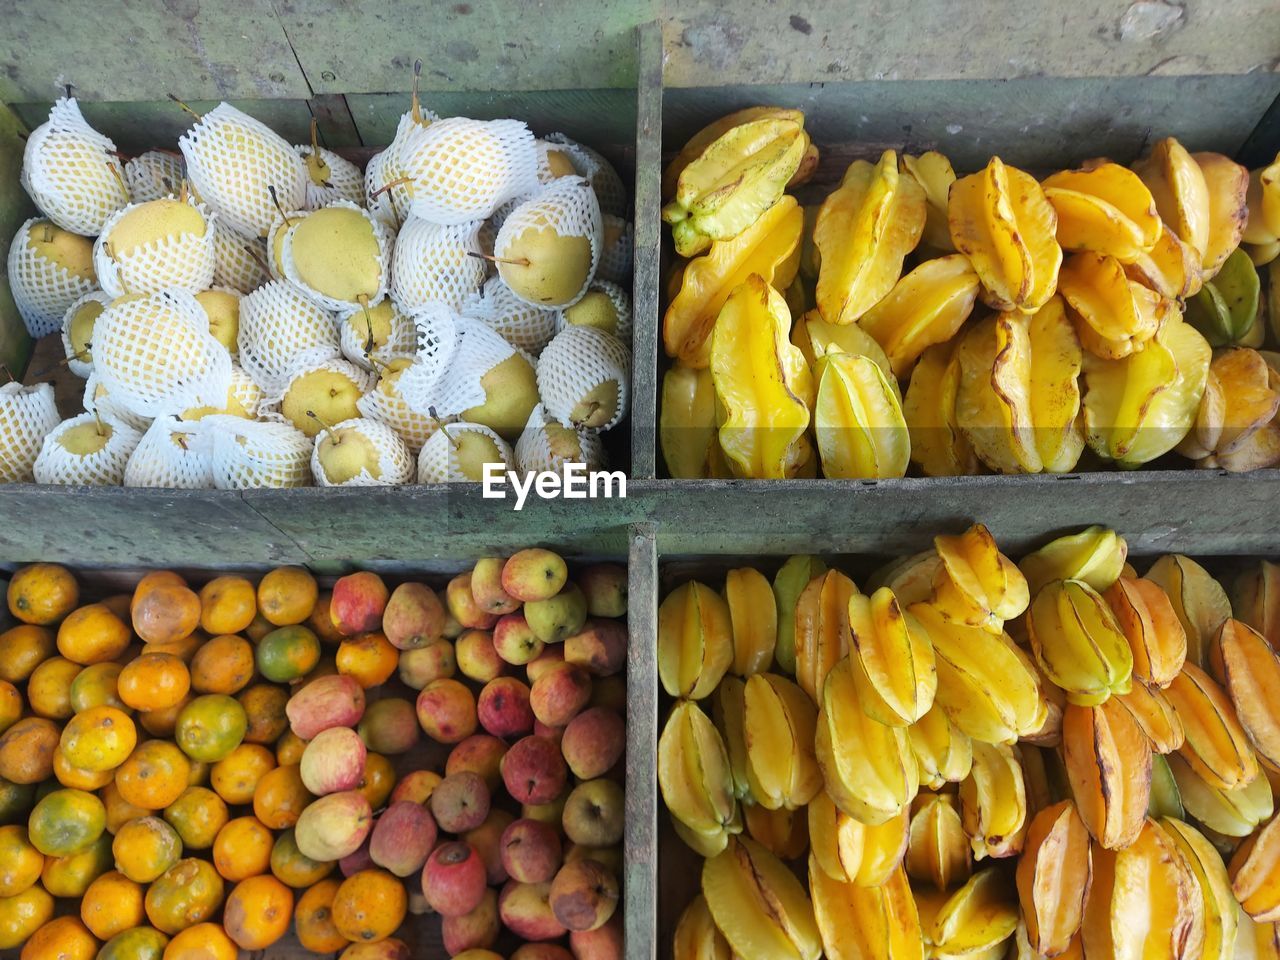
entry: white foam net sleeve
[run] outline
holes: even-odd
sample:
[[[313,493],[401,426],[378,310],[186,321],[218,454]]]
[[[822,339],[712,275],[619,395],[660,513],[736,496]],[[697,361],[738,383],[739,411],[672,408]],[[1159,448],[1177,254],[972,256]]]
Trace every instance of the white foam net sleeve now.
[[[73,275],[61,265],[37,252],[29,243],[31,229],[45,222],[34,217],[23,223],[10,245],[7,261],[7,272],[14,301],[31,336],[37,338],[56,332],[60,327],[67,310],[73,302],[97,288],[96,279]]]
[[[519,206],[507,217],[499,231],[495,246],[495,255],[500,259],[509,257],[511,243],[528,230],[551,230],[563,237],[586,237],[591,249],[591,263],[584,284],[577,294],[558,306],[570,306],[582,297],[594,276],[600,257],[602,242],[602,224],[600,208],[595,195],[585,179],[574,177],[563,177],[552,181]]]
[[[393,260],[391,295],[402,312],[412,313],[433,301],[444,303],[456,310],[478,289],[485,279],[485,267],[483,259],[470,255],[481,253],[478,235],[482,222],[477,220],[453,225],[440,225],[415,217],[405,222],[396,239]]]
[[[110,417],[124,422],[141,434],[149,427],[152,418],[136,414],[122,404],[116,402],[95,372],[90,374],[86,381],[82,402],[85,411],[91,414],[95,412],[105,418]]]
[[[382,222],[388,230],[395,231],[399,230],[400,220],[389,192],[377,193],[385,181],[383,177],[383,163],[389,152],[389,148],[374,155],[367,164],[363,179],[365,204],[370,213]]]
[[[33,479],[33,466],[41,450],[44,439],[62,421],[56,406],[54,390],[51,384],[43,383],[27,386],[11,382],[0,386],[0,483],[29,482]]]
[[[617,324],[615,336],[625,344],[630,344],[632,336],[633,316],[629,296],[623,288],[617,284],[597,279],[588,287],[588,293],[595,292],[603,293],[612,303],[617,315]],[[564,314],[561,310],[557,315],[557,332],[570,325],[564,318]]]
[[[396,152],[401,175],[412,179],[410,211],[414,216],[447,225],[488,218],[502,202],[527,193],[537,187],[538,153],[533,135],[522,121],[511,120],[481,121],[463,117],[451,117],[412,131]]]
[[[357,431],[370,441],[379,453],[377,477],[366,468],[342,484],[330,481],[321,461],[321,455],[329,446],[327,430],[316,438],[311,461],[311,469],[317,485],[325,487],[334,486],[385,486],[406,484],[412,481],[416,472],[415,460],[405,442],[398,433],[383,423],[368,418],[357,418],[347,420],[335,425],[334,432],[349,429]]]
[[[266,248],[258,238],[246,236],[237,232],[222,219],[215,219],[213,226],[213,238],[215,255],[214,284],[238,290],[242,293],[249,293],[270,280],[271,276],[264,265],[266,261]]]
[[[278,488],[306,486],[311,483],[310,464],[313,444],[310,439],[290,425],[276,422],[253,421],[227,416],[206,417],[206,427],[211,438],[214,486],[220,489]]]
[[[363,207],[365,198],[364,176],[356,165],[326,148],[318,147],[318,154],[328,169],[328,177],[326,183],[317,183],[311,175],[309,165],[307,171],[304,206],[312,210],[326,206],[337,200],[345,199]],[[312,147],[308,145],[294,145],[294,150],[305,163],[312,153]]]
[[[409,217],[413,197],[411,185],[407,183],[399,183],[405,176],[402,160],[402,151],[412,138],[427,125],[438,121],[440,117],[425,109],[422,113],[424,123],[420,123],[413,118],[412,111],[406,111],[399,119],[396,132],[391,142],[383,153],[379,167],[379,178],[374,190],[392,184],[383,196],[389,197],[397,224],[403,224]]]
[[[264,400],[265,394],[262,387],[238,364],[233,364],[231,385],[228,397],[228,407],[233,399],[243,408],[246,417],[252,419],[256,417],[259,409]]]
[[[103,291],[95,290],[77,299],[66,311],[61,328],[61,338],[68,369],[77,376],[87,378],[93,371],[92,352],[92,337],[89,343],[88,356],[77,353],[71,339],[71,325],[75,316],[84,305],[90,302],[97,302],[105,307],[114,299]]]
[[[143,435],[139,431],[119,419],[99,414],[103,426],[110,430],[110,435],[101,449],[84,456],[73,454],[58,439],[69,430],[86,425],[98,425],[93,413],[85,413],[65,421],[47,435],[33,467],[34,478],[37,483],[64,485],[120,485],[129,459]]]
[[[403,439],[412,455],[416,456],[429,437],[438,429],[439,422],[412,409],[401,394],[398,384],[400,379],[411,369],[412,365],[391,382],[384,380],[356,401],[356,406],[364,417],[381,422],[394,430]]]
[[[417,329],[413,319],[391,303],[389,307],[391,316],[389,337],[380,341],[375,335],[372,350],[369,350],[370,336],[370,327],[362,308],[350,309],[339,315],[338,327],[341,352],[348,360],[366,369],[377,369],[366,356],[366,350],[378,363],[385,364],[395,359],[414,356],[417,351]]]
[[[323,371],[333,373],[345,377],[354,383],[362,396],[374,385],[375,377],[371,372],[344,359],[338,358],[318,359],[305,352],[298,357],[290,372],[285,386],[278,396],[269,396],[259,408],[259,417],[268,411],[276,413],[285,396],[298,380],[307,375]]]
[[[240,305],[238,341],[240,361],[246,372],[269,393],[278,393],[283,390],[296,357],[306,350],[313,356],[337,358],[340,354],[337,330],[332,315],[290,283],[283,281],[273,281],[244,296]]]
[[[205,421],[185,422],[172,417],[162,417],[155,420],[144,434],[129,459],[122,478],[124,486],[186,489],[213,488],[212,446]]]
[[[134,204],[161,198],[178,193],[185,176],[184,164],[181,156],[163,150],[150,150],[125,162],[124,175],[130,198]]]
[[[626,284],[631,277],[634,261],[634,236],[632,224],[613,215],[603,215],[602,220],[604,229],[601,255],[596,274],[597,279],[619,284]]]
[[[481,381],[483,375],[516,352],[510,344],[482,322],[464,317],[457,320],[457,345],[447,365],[431,390],[430,400],[426,407],[418,406],[416,397],[409,401],[421,412],[429,412],[429,407],[434,407],[438,415],[444,417],[459,415],[465,410],[483,404],[487,395]]]
[[[546,138],[550,143],[563,145],[572,158],[573,164],[578,173],[588,180],[597,196],[602,212],[626,218],[630,211],[627,191],[620,176],[610,162],[593,149],[570,139],[562,133],[553,133]]]
[[[95,242],[93,250],[95,269],[102,289],[114,297],[158,292],[167,289],[180,289],[195,293],[208,289],[213,284],[216,264],[215,231],[216,216],[204,205],[189,197],[187,202],[201,213],[206,227],[201,234],[190,232],[166,236],[126,252],[115,250],[111,243],[111,232],[122,218],[139,205],[131,204],[119,210],[109,218]]]
[[[96,236],[109,216],[129,202],[129,195],[114,142],[90,126],[83,117],[76,100],[63,97],[55,103],[46,122],[31,133],[24,150],[21,182],[37,206],[57,225],[71,232],[86,236]]]
[[[499,276],[487,279],[480,293],[472,296],[462,308],[462,315],[483,322],[513,346],[538,357],[557,329],[558,311],[533,305],[517,297]]]
[[[386,296],[392,256],[391,236],[383,224],[360,205],[347,200],[337,200],[329,207],[342,207],[356,212],[369,223],[379,250],[376,260],[379,272],[379,285],[377,290],[369,299],[369,306],[376,305]],[[285,233],[281,246],[282,266],[284,277],[304,291],[310,297],[331,312],[344,312],[359,304],[337,299],[325,294],[306,283],[299,273],[293,255],[293,240],[296,230],[290,229]],[[335,249],[334,254],[339,257],[342,251]]]
[[[538,159],[537,178],[539,183],[546,183],[556,178],[551,166],[549,155],[553,153],[562,155],[576,171],[573,160],[564,144],[558,143],[552,143],[544,139],[537,139],[536,146]]]
[[[280,257],[283,253],[284,236],[312,211],[299,209],[286,211],[283,217],[278,212],[264,238],[264,244],[266,252],[266,263],[271,278],[279,280],[286,279],[284,267]]]
[[[453,309],[441,303],[430,303],[412,315],[417,335],[417,347],[413,363],[400,376],[398,382],[399,392],[411,409],[423,416],[432,416],[431,409],[436,400],[437,387],[453,360],[459,345],[458,327],[463,322]]]
[[[286,209],[299,209],[305,204],[307,175],[305,165],[290,144],[264,124],[224,102],[207,114],[180,138],[179,143],[190,179],[201,197],[237,231],[250,236],[264,236],[278,212],[267,188],[274,187],[280,204]]]
[[[559,472],[565,464],[570,462],[585,463],[589,470],[601,469],[607,464],[602,441],[598,435],[582,431],[573,431],[577,438],[578,450],[574,452],[553,444],[546,427],[557,422],[548,417],[543,406],[537,403],[531,412],[530,417],[515,446],[515,458],[518,469],[524,472],[552,471]]]
[[[454,442],[460,432],[477,432],[489,437],[494,443],[502,459],[504,470],[514,469],[514,453],[509,444],[490,428],[479,424],[458,422],[436,431],[427,441],[418,455],[418,482],[422,484],[450,482],[467,482],[467,478],[460,468]]]
[[[607,423],[589,432],[603,432],[615,426],[628,412],[630,387],[630,357],[628,349],[615,337],[597,328],[569,325],[555,336],[544,351],[537,368],[538,389],[547,413],[566,426],[574,426],[570,418],[571,410],[592,390],[610,379],[617,383],[617,407],[613,418]]]

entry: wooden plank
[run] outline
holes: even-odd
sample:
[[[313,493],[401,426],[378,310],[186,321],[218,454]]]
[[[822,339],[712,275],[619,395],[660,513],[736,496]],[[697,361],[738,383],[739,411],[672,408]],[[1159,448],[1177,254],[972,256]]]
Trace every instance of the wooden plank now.
[[[1121,3],[1091,0],[1064,5],[1053,0],[919,0],[909,5],[880,0],[852,4],[838,0],[780,3],[773,0],[740,0],[729,10],[715,0],[661,2],[667,55],[667,83],[679,87],[747,83],[817,83],[846,80],[929,80],[1235,74],[1275,70],[1280,42],[1280,9],[1274,0],[1143,0]]]
[[[627,756],[624,915],[624,946],[628,960],[653,959],[658,954],[655,933],[657,926],[658,805],[656,771],[656,749],[658,730],[658,677],[656,656],[658,592],[658,562],[654,524],[641,524],[632,530],[629,557],[627,708]]]
[[[343,95],[322,95],[312,98],[308,103],[310,112],[317,122],[320,145],[335,150],[361,146],[361,141],[348,103]]]
[[[6,262],[12,239],[23,222],[37,210],[19,181],[27,129],[14,111],[0,103],[0,262]],[[14,302],[6,269],[0,273],[0,363],[15,376],[20,376],[27,365],[34,346]],[[7,382],[8,378],[0,375],[0,383]]]
[[[311,92],[270,0],[239,0],[235,3],[202,3],[197,0],[133,3],[104,3],[93,0],[61,0],[55,3],[36,3],[25,0],[0,0],[0,61],[7,65],[0,73],[0,100],[7,102],[42,101],[62,94],[65,84],[74,84],[76,96],[86,100],[145,100],[169,93],[199,99],[264,98],[306,98]]]
[[[1280,97],[1276,97],[1238,152],[1237,158],[1240,162],[1252,168],[1271,164],[1280,154]]]
[[[636,140],[637,144],[633,310],[634,314],[631,419],[632,441],[632,474],[639,478],[650,478],[656,475],[657,374],[660,276],[661,192],[661,158],[663,115],[661,37],[655,24],[639,29],[641,67],[638,88]]]

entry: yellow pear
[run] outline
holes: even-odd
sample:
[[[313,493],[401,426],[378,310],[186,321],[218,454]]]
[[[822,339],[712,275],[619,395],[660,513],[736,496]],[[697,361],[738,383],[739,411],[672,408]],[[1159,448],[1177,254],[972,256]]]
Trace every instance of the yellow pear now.
[[[121,216],[112,227],[105,239],[112,259],[119,259],[139,249],[168,237],[177,237],[188,234],[203,238],[207,229],[205,218],[197,208],[182,200],[163,198],[134,205]]]
[[[292,378],[281,401],[281,414],[300,431],[313,438],[323,429],[320,422],[337,423],[360,416],[356,403],[364,392],[365,384],[354,367],[347,371],[349,364],[334,362],[330,365],[304,372]]]
[[[466,480],[479,482],[483,480],[485,463],[505,463],[505,458],[492,438],[482,433],[472,430],[454,430],[449,438],[453,448],[453,459],[457,470]]]
[[[196,294],[195,298],[204,310],[208,318],[210,332],[218,342],[233,354],[238,351],[239,311],[240,297],[226,290],[210,289]]]
[[[581,429],[598,429],[612,422],[618,411],[619,383],[616,379],[609,378],[599,383],[584,395],[572,409],[569,415],[570,422]]]
[[[392,337],[395,313],[392,301],[385,299],[375,306],[357,310],[346,316],[342,323],[351,330],[356,340],[370,353],[386,345]]]
[[[284,243],[286,236],[291,229],[299,224],[308,215],[308,211],[297,211],[287,212],[281,211],[279,216],[273,223],[267,232],[268,260],[269,273],[280,279],[284,277]]]
[[[539,398],[535,370],[521,353],[514,353],[484,373],[480,381],[486,396],[485,402],[463,411],[462,416],[465,420],[488,426],[505,439],[513,440],[519,436]]]
[[[27,235],[28,246],[44,259],[57,264],[73,276],[88,280],[96,279],[93,261],[93,244],[90,239],[62,229],[47,221],[37,221],[31,225]]]
[[[361,209],[339,204],[314,211],[289,231],[286,241],[288,255],[284,261],[288,278],[334,301],[357,303],[378,298],[383,291],[384,274],[381,259],[382,250],[373,220]]]
[[[595,327],[615,336],[619,336],[619,313],[613,300],[604,291],[590,290],[580,301],[562,311],[565,322],[576,325]]]
[[[324,427],[324,436],[317,441],[316,458],[330,485],[341,485],[366,471],[375,479],[381,478],[380,452],[372,441],[356,427],[337,427],[330,429]]]
[[[518,296],[528,301],[549,306],[560,306],[572,301],[588,281],[592,265],[592,251],[589,238],[581,236],[563,236],[550,225],[541,227],[528,227],[514,236],[503,246],[498,265],[500,276]]]
[[[97,320],[105,308],[105,303],[96,299],[87,299],[74,310],[68,325],[68,335],[73,357],[87,364],[92,362],[91,346],[94,328]]]
[[[57,442],[72,455],[85,457],[94,455],[106,447],[113,434],[113,429],[109,424],[99,421],[90,421],[66,429],[57,436]]]
[[[577,176],[577,171],[567,151],[561,147],[544,143],[546,161],[549,172],[549,180],[567,176]]]

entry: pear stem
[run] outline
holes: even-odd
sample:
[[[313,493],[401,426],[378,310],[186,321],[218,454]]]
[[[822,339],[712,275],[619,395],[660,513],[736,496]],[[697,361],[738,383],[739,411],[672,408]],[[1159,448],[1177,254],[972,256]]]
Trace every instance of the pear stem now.
[[[361,294],[356,298],[362,309],[368,332],[365,344],[364,355],[368,358],[376,346],[372,321],[368,304],[368,295]]]
[[[471,257],[497,263],[507,264],[528,267],[532,262],[526,258],[504,258],[471,251],[467,251],[467,255]]]
[[[102,419],[100,414],[96,408],[93,413],[97,426],[97,432],[98,436],[103,437],[109,436],[106,426]]]
[[[184,204],[188,203],[189,197],[189,187],[187,179],[184,177],[179,188],[178,201]]]
[[[422,67],[422,61],[420,58],[415,60],[413,67],[412,96],[411,99],[411,115],[414,122],[420,125],[422,124],[422,116],[419,98],[419,84]]]
[[[252,244],[245,244],[244,249],[255,261],[261,268],[266,273],[270,276],[270,268],[263,254]]]
[[[574,422],[574,426],[579,428],[595,414],[600,407],[600,403],[597,401],[592,401],[589,406],[589,410],[586,415],[579,420]]]
[[[375,369],[382,376],[391,371],[390,365],[376,357],[369,351],[365,351],[363,354],[364,357]]]
[[[318,120],[313,116],[310,122],[310,141],[313,155],[319,156],[318,133]]]
[[[306,416],[314,420],[320,424],[323,430],[329,434],[332,443],[336,445],[341,443],[341,440],[337,434],[334,427],[311,410],[306,410]]]
[[[293,223],[290,219],[288,214],[284,209],[278,197],[276,189],[274,185],[268,185],[268,191],[273,203],[283,219],[286,227],[292,227]]]
[[[444,435],[452,448],[456,450],[458,446],[458,442],[449,431],[449,425],[441,418],[440,418],[434,405],[428,407],[428,417],[437,423],[439,431]]]
[[[179,446],[185,451],[189,451],[189,448],[185,438],[185,434],[176,434],[175,439]]]
[[[199,122],[203,122],[203,116],[195,111],[188,105],[176,96],[170,93],[166,96],[182,109],[193,117]]]
[[[31,379],[37,379],[54,373],[61,368],[68,366],[72,360],[87,360],[91,359],[90,351],[92,343],[86,343],[83,349],[74,352],[70,357],[66,357],[38,372],[31,374]],[[7,368],[1,368],[13,380],[17,380],[9,372]]]
[[[412,177],[402,177],[395,180],[390,181],[376,190],[370,195],[370,199],[375,199],[384,193],[388,192],[395,187],[414,182]]]

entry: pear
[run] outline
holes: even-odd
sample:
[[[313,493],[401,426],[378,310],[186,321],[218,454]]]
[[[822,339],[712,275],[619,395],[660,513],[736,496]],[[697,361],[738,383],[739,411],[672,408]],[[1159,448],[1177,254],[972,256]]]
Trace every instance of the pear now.
[[[503,202],[528,193],[537,187],[538,156],[534,138],[525,123],[510,119],[483,121],[460,117],[451,117],[414,130],[396,152],[402,177],[408,180],[412,197],[409,209],[411,215],[447,225],[487,219]]]
[[[566,325],[553,339],[540,358],[537,374],[539,391],[548,414],[563,424],[581,430],[599,432],[611,428],[626,414],[629,398],[629,356],[626,347],[612,335],[591,326]]]
[[[164,150],[149,150],[124,162],[124,177],[132,203],[143,203],[176,194],[186,177],[181,156]]]
[[[602,213],[618,216],[625,216],[629,209],[629,198],[627,190],[616,170],[605,157],[593,149],[571,139],[562,133],[552,133],[547,138],[549,143],[563,148],[568,154],[577,173],[587,180],[598,201]]]
[[[129,202],[129,194],[114,142],[90,126],[85,120],[75,99],[61,98],[54,105],[46,122],[35,129],[28,138],[24,150],[21,182],[39,209],[62,229],[87,237],[98,235],[109,218]]]
[[[46,220],[33,222],[27,233],[26,240],[28,246],[40,258],[59,267],[72,277],[92,281],[96,279],[93,258],[93,243],[87,238],[67,231]]]
[[[122,258],[141,248],[158,243],[163,240],[188,234],[203,238],[209,228],[205,217],[195,206],[183,200],[167,197],[125,207],[103,236],[109,245],[113,258]]]
[[[58,431],[55,440],[61,447],[74,456],[81,457],[91,456],[106,448],[115,431],[109,424],[96,422],[91,419],[87,422],[80,422]]]
[[[586,180],[579,177],[564,177],[552,181],[514,210],[504,221],[494,245],[499,274],[516,295],[530,303],[550,307],[568,307],[582,296],[595,271],[601,243],[602,222],[598,203]]]
[[[248,374],[267,391],[277,395],[283,392],[294,369],[302,355],[315,362],[340,356],[336,326],[331,315],[290,282],[272,281],[243,297],[240,304],[238,337],[239,359]]]
[[[538,401],[537,377],[533,365],[518,351],[485,372],[479,380],[485,392],[485,402],[462,411],[464,420],[490,427],[506,440],[513,441],[518,437],[533,407]]]
[[[264,391],[239,365],[233,363],[231,383],[224,406],[218,407],[204,405],[187,408],[180,415],[183,421],[197,421],[212,415],[224,415],[248,419],[254,419],[264,398]]]
[[[241,295],[236,291],[224,288],[212,288],[195,294],[195,298],[207,315],[210,332],[234,357],[238,350],[239,314]]]
[[[9,247],[7,262],[8,278],[14,301],[31,336],[37,338],[59,331],[68,308],[76,301],[97,288],[93,259],[92,243],[89,239],[63,230],[46,219],[29,219],[19,228]]]
[[[386,424],[398,433],[405,442],[412,454],[416,456],[429,437],[438,429],[438,421],[412,409],[401,394],[399,384],[401,377],[416,361],[411,357],[397,357],[379,368],[379,378],[375,386],[357,401],[357,408],[364,417]]]
[[[141,433],[120,420],[93,413],[85,413],[61,423],[46,436],[33,466],[33,475],[37,483],[56,484],[117,485],[121,483],[128,460],[141,438]]]
[[[576,430],[565,426],[548,416],[540,403],[531,413],[527,424],[515,446],[516,463],[519,469],[526,472],[559,471],[565,463],[585,463],[590,470],[604,466],[605,458],[602,443],[597,435]]]
[[[211,488],[213,484],[212,464],[208,439],[202,426],[167,417],[156,419],[144,434],[129,459],[123,475],[124,486],[187,489]]]
[[[112,298],[101,291],[95,291],[79,299],[69,307],[64,317],[62,328],[62,340],[68,368],[73,373],[81,377],[88,377],[93,368],[92,347],[93,335],[97,320]]]
[[[559,322],[558,312],[527,303],[516,296],[499,276],[487,279],[481,293],[466,304],[462,312],[464,317],[479,320],[495,331],[512,346],[538,356],[555,333]]]
[[[606,214],[602,216],[602,247],[595,279],[620,284],[625,283],[632,274],[634,249],[632,224],[618,216]]]
[[[390,152],[390,147],[373,155],[368,162],[363,178],[363,198],[365,207],[391,234],[397,232],[401,221],[397,214],[391,190],[379,192],[388,178],[383,177],[384,164]]]
[[[265,236],[266,264],[271,277],[278,279],[285,279],[284,256],[284,245],[287,234],[311,213],[305,210],[286,211],[281,209],[271,224]]]
[[[513,453],[509,445],[496,433],[484,425],[464,422],[442,424],[424,445],[418,459],[418,479],[420,483],[454,482],[467,481],[478,482],[483,480],[485,463],[501,463],[506,470],[513,466]]]
[[[116,297],[131,293],[148,293],[177,288],[194,293],[206,288],[213,282],[216,260],[214,241],[206,211],[188,201],[185,189],[180,199],[169,197],[127,206],[109,219],[94,245],[95,268],[104,290]]]
[[[379,363],[385,364],[396,358],[412,356],[417,351],[417,331],[412,319],[398,310],[390,299],[385,299],[371,307],[358,307],[345,313],[339,320],[339,339],[343,355],[352,362],[366,369],[375,369]]]
[[[331,426],[324,426],[322,435],[317,439],[311,462],[312,471],[317,483],[322,486],[365,485],[390,485],[407,483],[413,476],[413,461],[403,439],[386,425],[369,419],[356,418]]]
[[[589,327],[601,330],[625,342],[631,340],[631,314],[629,298],[625,292],[615,284],[597,280],[577,303],[563,310],[561,314],[564,324]]]
[[[151,418],[137,414],[113,398],[107,388],[100,380],[96,372],[91,372],[87,378],[82,399],[82,404],[86,412],[92,413],[96,412],[104,418],[113,418],[129,425],[141,433],[150,425]]]
[[[266,247],[261,239],[242,236],[222,221],[215,219],[213,226],[213,242],[215,258],[214,285],[238,291],[243,294],[249,293],[266,283],[272,278],[267,266]]]
[[[539,182],[547,182],[562,177],[579,175],[568,152],[562,144],[553,144],[540,139],[537,143],[540,158],[539,171]]]
[[[305,206],[311,210],[319,209],[335,201],[344,199],[359,205],[364,204],[364,180],[360,168],[330,150],[319,146],[317,123],[314,118],[311,122],[311,141],[309,145],[295,145],[294,150],[303,159],[307,173],[305,196]]]
[[[344,360],[330,360],[318,365],[300,368],[291,378],[281,399],[280,410],[283,417],[308,437],[314,437],[321,431],[323,422],[336,423],[359,417],[357,402],[370,386],[370,378],[367,372]]]
[[[32,468],[40,452],[44,439],[60,422],[52,384],[44,383],[24,386],[16,382],[9,382],[0,387],[0,482],[28,482],[32,480]]]
[[[220,489],[281,488],[306,486],[312,482],[311,465],[313,445],[310,439],[287,423],[246,420],[229,416],[212,416],[207,418],[205,426],[211,439],[214,486]]]
[[[474,221],[456,225],[441,225],[413,216],[405,222],[395,239],[391,275],[393,279],[392,294],[398,307],[405,313],[414,314],[433,302],[441,303],[455,310],[459,309],[484,281],[486,272],[478,238],[481,222]]]
[[[366,212],[348,201],[339,202],[311,213],[283,234],[282,263],[286,277],[331,310],[340,310],[354,306],[376,304],[386,294],[386,236],[380,224]]]

